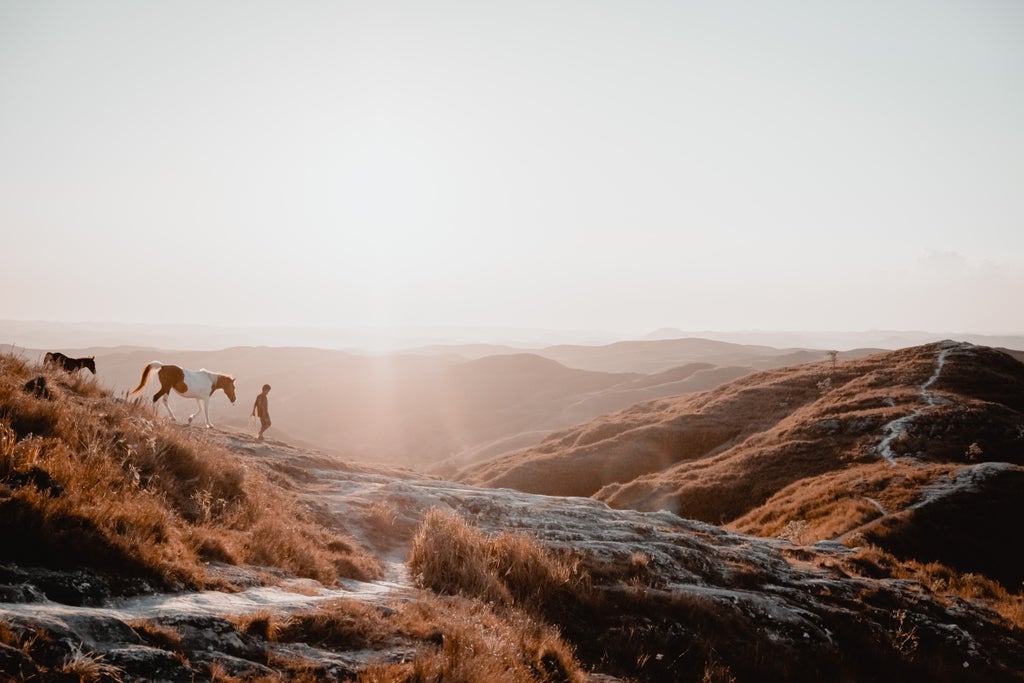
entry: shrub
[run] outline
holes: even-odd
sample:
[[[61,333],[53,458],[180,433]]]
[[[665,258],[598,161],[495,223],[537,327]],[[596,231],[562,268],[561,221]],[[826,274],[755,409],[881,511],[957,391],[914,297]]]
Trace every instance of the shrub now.
[[[428,512],[413,542],[408,563],[421,585],[442,593],[467,596],[504,605],[516,604],[543,609],[545,605],[560,598],[565,599],[586,591],[590,578],[581,571],[579,564],[558,558],[524,534],[503,533],[487,536],[455,514],[434,509]]]
[[[235,619],[235,623],[245,634],[257,636],[269,641],[306,643],[321,647],[337,649],[363,649],[385,641],[392,630],[379,610],[360,601],[340,599],[334,600],[315,609],[284,616],[270,612],[260,612]]]
[[[477,600],[454,597],[435,600],[426,600],[408,605],[397,617],[399,629],[407,635],[426,642],[408,664],[373,664],[359,674],[359,683],[437,682],[484,683],[499,681],[511,683],[572,683],[586,679],[571,649],[554,628],[516,609],[504,609],[498,614]]]
[[[123,671],[119,668],[105,662],[103,656],[76,648],[60,669],[59,673],[67,676],[69,680],[77,680],[83,683],[118,682],[122,680]]]

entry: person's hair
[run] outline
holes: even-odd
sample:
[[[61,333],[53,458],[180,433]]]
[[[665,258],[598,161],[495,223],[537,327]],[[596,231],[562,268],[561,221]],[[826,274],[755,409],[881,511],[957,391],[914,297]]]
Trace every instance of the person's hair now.
[[[272,387],[268,384],[264,384],[262,389],[265,392],[269,391],[271,388]]]

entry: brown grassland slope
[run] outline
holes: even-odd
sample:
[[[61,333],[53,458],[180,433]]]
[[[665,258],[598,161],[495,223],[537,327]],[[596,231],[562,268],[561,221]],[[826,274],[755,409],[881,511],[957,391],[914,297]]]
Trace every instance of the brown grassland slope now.
[[[815,363],[752,374],[705,393],[644,403],[554,435],[536,447],[520,451],[463,472],[461,478],[470,483],[550,494],[593,496],[619,508],[673,511],[677,514],[765,536],[794,535],[805,543],[857,534],[903,555],[927,561],[939,560],[968,571],[979,571],[1016,587],[1024,580],[1020,526],[1003,522],[1021,514],[1017,496],[1024,471],[1024,365],[1007,354],[989,348],[946,342],[878,354],[852,361]]]
[[[617,510],[596,499],[551,497],[468,486],[404,470],[345,462],[314,451],[233,431],[190,428],[155,419],[151,407],[115,400],[91,376],[62,374],[11,356],[0,356],[0,681],[218,681],[223,683],[342,680],[364,683],[489,682],[531,683],[672,681],[743,682],[902,680],[1019,681],[1024,665],[1022,597],[994,580],[951,567],[960,559],[908,562],[879,546],[887,540],[897,553],[919,554],[920,524],[943,524],[944,501],[959,501],[952,511],[984,524],[968,495],[977,486],[994,498],[1017,465],[984,458],[1000,441],[983,439],[968,464],[939,459],[919,465],[914,431],[908,427],[895,466],[875,455],[861,476],[876,516],[835,543],[808,546],[777,538],[757,538],[663,512]],[[993,386],[1016,366],[988,364],[992,377],[960,372],[950,351],[947,378],[975,384],[975,400],[1005,406],[1015,400],[1013,387]],[[790,519],[781,533],[792,539],[817,533],[812,514]],[[797,505],[800,497],[788,493],[778,506]],[[921,487],[894,485],[902,477]],[[750,521],[767,527],[782,520]]]
[[[206,439],[199,430],[186,430],[155,419],[147,408],[113,399],[86,373],[71,375],[29,364],[15,356],[0,356],[0,563],[93,571],[116,592],[216,585],[220,579],[207,573],[208,563],[263,565],[330,583],[343,576],[369,577],[379,572],[378,562],[337,531],[325,528],[259,472],[243,466],[221,446]]]
[[[1010,661],[1020,655],[1021,600],[983,578],[955,573],[940,565],[903,565],[878,548],[814,550],[779,544],[780,554],[750,542],[749,537],[723,535],[721,530],[683,521],[676,535],[670,522],[628,552],[601,553],[588,550],[588,537],[561,529],[576,542],[552,550],[524,534],[503,530],[485,535],[458,515],[434,510],[427,514],[413,543],[408,562],[421,584],[440,594],[477,598],[500,612],[515,607],[540,620],[557,625],[563,640],[575,645],[577,656],[629,681],[1020,680]],[[992,642],[998,655],[984,669],[962,658],[963,646],[942,636],[958,607],[974,610],[967,601],[985,604],[980,620],[965,626],[976,639]],[[620,519],[601,543],[614,548],[613,538],[630,536],[629,523]],[[572,661],[555,650],[549,656],[546,672],[562,672],[559,662]],[[1005,612],[1007,621],[993,613],[992,607]],[[916,580],[929,581],[935,593]],[[873,572],[875,580],[860,577]]]

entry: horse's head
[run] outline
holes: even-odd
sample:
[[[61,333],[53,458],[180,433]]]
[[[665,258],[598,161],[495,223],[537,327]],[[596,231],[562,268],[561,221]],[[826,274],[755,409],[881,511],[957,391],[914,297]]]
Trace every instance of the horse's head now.
[[[234,378],[222,374],[221,379],[220,386],[233,405],[236,400]]]
[[[94,356],[82,359],[82,366],[90,370],[94,376],[96,373],[96,369]]]

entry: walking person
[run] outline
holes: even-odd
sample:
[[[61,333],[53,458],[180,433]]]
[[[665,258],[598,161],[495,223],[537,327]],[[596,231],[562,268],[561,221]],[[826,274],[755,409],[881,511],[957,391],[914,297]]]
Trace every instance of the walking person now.
[[[259,417],[261,427],[258,436],[258,440],[264,440],[263,434],[271,425],[268,403],[268,394],[271,389],[269,383],[262,386],[262,393],[256,397],[251,415]]]

